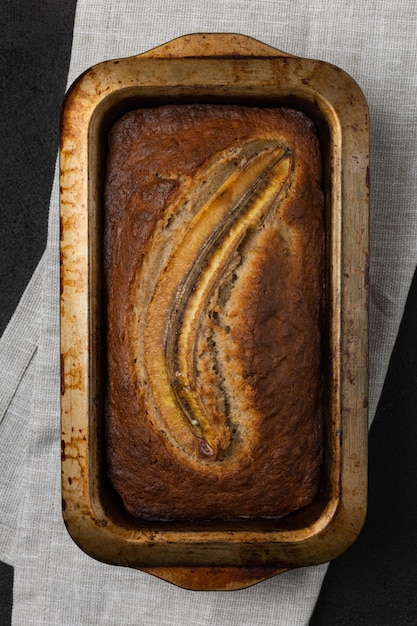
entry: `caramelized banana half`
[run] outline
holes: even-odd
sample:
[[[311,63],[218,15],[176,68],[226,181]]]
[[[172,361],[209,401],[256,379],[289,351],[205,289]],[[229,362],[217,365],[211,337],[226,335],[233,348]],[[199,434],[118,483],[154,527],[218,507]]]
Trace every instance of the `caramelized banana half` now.
[[[227,415],[226,401],[223,411],[211,411],[208,403],[203,401],[198,382],[198,337],[202,321],[214,293],[227,275],[243,241],[253,232],[258,231],[272,210],[277,216],[290,187],[294,168],[292,155],[288,148],[280,143],[269,140],[257,140],[245,144],[227,157],[220,158],[211,165],[209,194],[205,185],[194,187],[187,201],[192,204],[191,217],[180,239],[176,239],[159,273],[149,302],[144,326],[143,351],[148,381],[160,418],[160,426],[175,448],[200,464],[212,464],[225,458],[233,446],[232,424]],[[225,386],[222,376],[218,376],[218,386]]]

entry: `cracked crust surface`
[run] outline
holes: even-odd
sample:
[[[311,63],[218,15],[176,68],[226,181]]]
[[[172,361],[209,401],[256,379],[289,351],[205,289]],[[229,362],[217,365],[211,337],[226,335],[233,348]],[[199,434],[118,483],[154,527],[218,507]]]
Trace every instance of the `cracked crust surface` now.
[[[183,105],[133,111],[117,122],[111,131],[105,197],[104,261],[107,298],[107,457],[110,478],[129,512],[142,518],[160,520],[227,519],[238,517],[261,518],[281,517],[310,503],[318,489],[322,450],[321,313],[323,294],[324,235],[320,153],[313,125],[302,113],[288,109],[263,109],[210,105]],[[259,159],[273,148],[291,157],[291,175],[270,173]],[[260,206],[260,196],[270,183],[277,193]],[[223,229],[222,220],[234,210],[236,217]],[[249,158],[253,158],[246,178],[239,178]],[[204,256],[198,252],[200,235],[208,250]],[[183,376],[177,356],[182,353],[187,374]],[[181,290],[181,317],[174,308]],[[160,359],[166,374],[151,364]],[[262,175],[250,176],[253,167],[258,167]],[[266,184],[260,189],[257,182],[263,175]]]

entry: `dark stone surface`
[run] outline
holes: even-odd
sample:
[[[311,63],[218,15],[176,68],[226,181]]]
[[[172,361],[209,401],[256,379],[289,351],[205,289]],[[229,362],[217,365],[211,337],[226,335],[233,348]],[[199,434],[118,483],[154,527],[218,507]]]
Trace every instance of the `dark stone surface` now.
[[[58,0],[2,0],[0,7],[0,73],[1,82],[0,149],[1,166],[0,189],[0,290],[1,296],[0,321],[1,335],[18,303],[19,299],[39,260],[46,244],[48,209],[58,145],[60,108],[65,89],[69,62],[76,0],[62,1]]]
[[[0,626],[8,626],[11,624],[12,602],[13,581],[14,575],[13,567],[0,561]]]

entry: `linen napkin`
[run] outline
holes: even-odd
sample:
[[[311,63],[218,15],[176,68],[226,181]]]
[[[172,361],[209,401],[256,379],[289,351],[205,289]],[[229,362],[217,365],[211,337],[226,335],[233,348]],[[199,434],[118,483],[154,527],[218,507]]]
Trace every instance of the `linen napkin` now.
[[[59,330],[58,171],[51,195],[47,249],[0,343],[0,558],[15,567],[13,625],[94,625],[99,624],[162,626],[182,624],[205,626],[217,624],[295,626],[309,623],[327,565],[293,570],[246,590],[235,592],[188,592],[140,572],[98,563],[81,552],[70,539],[63,524],[60,511]],[[90,65],[107,59],[138,54],[178,36],[192,32],[237,32],[251,36],[289,53],[331,62],[345,69],[360,84],[368,100],[371,117],[371,250],[370,421],[374,414],[417,258],[417,124],[415,113],[417,91],[416,10],[413,0],[392,3],[386,0],[358,1],[294,0],[291,4],[281,0],[228,0],[194,1],[132,0],[78,0],[68,85]]]

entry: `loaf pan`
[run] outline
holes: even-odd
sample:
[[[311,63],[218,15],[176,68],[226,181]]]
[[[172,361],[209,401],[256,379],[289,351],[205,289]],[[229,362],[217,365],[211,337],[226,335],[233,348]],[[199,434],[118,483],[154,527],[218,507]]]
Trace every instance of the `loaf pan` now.
[[[356,82],[341,69],[324,62],[291,56],[245,36],[230,34],[199,34],[184,36],[142,55],[99,63],[83,74],[69,90],[63,106],[60,161],[61,251],[62,500],[64,521],[73,540],[91,557],[110,564],[143,570],[188,589],[240,589],[289,569],[321,563],[336,558],[352,544],[362,528],[366,511],[367,485],[367,412],[368,112],[365,99]],[[103,189],[105,173],[108,129],[118,117],[135,108],[195,102],[265,106],[290,106],[304,111],[315,122],[322,150],[326,240],[326,309],[324,351],[325,407],[324,414],[324,459],[319,494],[310,506],[279,520],[238,520],[234,522],[155,523],[133,518],[123,508],[107,479],[104,425],[105,369],[102,258]]]

